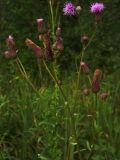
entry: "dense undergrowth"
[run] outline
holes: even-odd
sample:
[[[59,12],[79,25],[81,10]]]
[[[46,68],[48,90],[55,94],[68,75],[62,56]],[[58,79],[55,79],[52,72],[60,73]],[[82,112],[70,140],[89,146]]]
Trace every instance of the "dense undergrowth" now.
[[[42,93],[42,97],[40,97],[32,90],[28,84],[24,83],[20,76],[16,72],[16,74],[11,75],[10,80],[1,85],[8,89],[5,90],[1,89],[0,104],[0,112],[1,116],[0,125],[0,153],[1,160],[28,160],[38,159],[45,160],[43,159],[53,160],[59,160],[63,159],[66,133],[66,121],[68,117],[66,117],[66,106],[63,102],[63,98],[59,92],[58,87],[53,87],[41,88]],[[109,91],[110,97],[104,102],[100,97],[98,100],[98,106],[96,107],[94,103],[94,97],[92,93],[86,97],[83,93],[82,90],[80,90],[78,99],[76,101],[76,105],[73,107],[72,105],[70,106],[76,120],[76,125],[78,138],[80,146],[81,153],[84,159],[102,160],[106,159],[117,160],[120,158],[120,154],[119,150],[120,144],[120,129],[119,122],[120,118],[119,103],[119,89],[118,91],[119,84],[111,85],[113,82],[113,78],[109,77],[104,80],[108,82],[103,82],[103,86],[101,92],[105,90]],[[64,79],[62,86],[63,87],[70,104],[73,104],[72,93],[74,89],[75,84],[72,78]],[[72,137],[71,130],[70,126],[67,126],[68,131],[70,152],[72,157],[74,154],[74,159],[77,159],[75,151],[76,145],[75,139]]]

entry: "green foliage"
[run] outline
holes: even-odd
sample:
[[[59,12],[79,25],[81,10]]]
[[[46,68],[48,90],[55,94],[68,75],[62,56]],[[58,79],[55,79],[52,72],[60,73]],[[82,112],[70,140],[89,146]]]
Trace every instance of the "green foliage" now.
[[[98,29],[95,36],[89,47],[85,50],[81,50],[83,47],[79,40],[82,35],[87,35],[91,37],[94,26],[94,17],[88,12],[90,1],[86,2],[82,1],[81,4],[82,10],[79,16],[73,17],[67,17],[63,16],[62,11],[64,0],[60,1],[60,25],[62,28],[62,36],[64,40],[65,49],[58,59],[55,59],[51,62],[47,61],[43,58],[39,67],[38,59],[30,52],[25,48],[24,41],[26,37],[29,37],[36,42],[38,38],[36,19],[42,17],[45,19],[47,28],[51,28],[51,18],[49,8],[48,1],[38,0],[34,1],[12,0],[1,1],[2,8],[1,27],[2,52],[6,48],[3,42],[9,34],[12,34],[15,38],[16,45],[18,49],[18,56],[13,59],[7,60],[1,54],[0,57],[1,64],[0,75],[0,160],[71,160],[120,160],[120,154],[119,150],[120,146],[120,128],[119,124],[120,118],[120,109],[119,111],[120,102],[119,98],[120,94],[119,69],[119,46],[117,46],[120,37],[118,33],[118,24],[115,24],[112,30],[110,27],[119,16],[118,8],[119,1],[106,0],[105,2],[106,8],[103,16],[103,20]],[[96,67],[104,69],[103,76],[99,81],[101,90],[96,94],[91,91],[91,81],[93,81],[93,74],[92,70]],[[79,62],[83,60],[83,54],[91,69],[88,75],[82,73]],[[105,92],[110,93],[106,100],[103,100],[100,95]],[[89,89],[89,94],[85,95],[83,91],[84,88]],[[53,31],[50,31],[52,41],[54,40]],[[56,1],[54,1],[54,10],[56,7]],[[113,16],[115,12],[117,12],[116,16]],[[110,73],[114,71],[112,75],[106,73]],[[82,51],[81,55],[79,52]]]
[[[4,95],[4,91],[1,92],[0,101],[0,113],[1,117],[0,122],[0,143],[1,147],[0,151],[1,155],[1,159],[21,159],[41,159],[45,160],[54,159],[59,160],[63,159],[63,155],[65,127],[66,115],[64,115],[64,111],[65,107],[63,102],[62,97],[57,86],[53,90],[53,87],[47,88],[46,87],[41,97],[38,97],[33,91],[31,87],[27,84],[19,77],[17,72],[16,78],[13,80],[8,82],[9,88],[11,85],[11,90]],[[91,159],[95,160],[100,159],[112,159],[116,160],[120,158],[119,151],[120,138],[119,115],[119,105],[116,100],[113,105],[114,96],[116,92],[117,84],[111,89],[111,84],[110,79],[112,79],[108,77],[101,90],[101,92],[104,90],[109,90],[111,96],[105,101],[99,99],[97,109],[94,105],[94,96],[91,92],[89,96],[84,96],[82,92],[77,100],[75,108],[72,107],[72,103],[75,102],[69,97],[72,97],[71,92],[75,84],[75,82],[69,79],[64,82],[63,87],[66,92],[67,97],[70,98],[71,110],[74,111],[76,122],[77,129],[81,152],[84,159]],[[68,91],[67,85],[73,87]],[[70,140],[73,145],[74,140]],[[114,104],[117,108],[113,109]]]

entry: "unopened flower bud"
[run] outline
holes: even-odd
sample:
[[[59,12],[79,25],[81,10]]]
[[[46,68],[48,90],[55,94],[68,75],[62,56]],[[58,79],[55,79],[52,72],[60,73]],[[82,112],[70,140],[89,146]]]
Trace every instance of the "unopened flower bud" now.
[[[82,9],[81,6],[77,6],[76,9],[76,11],[79,15]]]
[[[110,94],[105,92],[100,94],[101,99],[105,101],[109,95]]]
[[[28,47],[33,50],[37,58],[42,57],[42,51],[41,47],[40,47],[34,43],[34,42],[27,38],[25,42]]]
[[[39,40],[42,41],[43,41],[43,35],[41,35],[43,34],[39,35]]]
[[[90,91],[88,88],[84,88],[86,89],[83,89],[83,93],[85,96],[89,95]]]
[[[42,51],[41,47],[40,47],[36,45],[33,49],[34,52],[37,58],[42,57]]]
[[[5,51],[4,54],[5,58],[9,59],[10,57],[11,59],[11,52],[9,51]]]
[[[28,38],[25,40],[26,45],[30,48],[34,47],[34,42]]]
[[[93,80],[99,80],[100,81],[102,77],[102,71],[100,69],[96,69],[94,72],[93,76]]]
[[[61,36],[61,28],[59,27],[57,27],[56,32],[56,36]]]
[[[17,54],[17,51],[14,47],[13,49],[9,49],[9,50],[4,52],[4,54],[5,58],[10,59],[10,58],[14,58]]]
[[[15,47],[15,43],[13,38],[10,34],[6,40],[7,45],[8,47],[8,51],[5,51],[4,54],[5,58],[12,58],[16,56],[17,54],[17,49]]]
[[[9,49],[12,49],[15,45],[15,43],[13,38],[10,34],[6,40],[6,44],[7,43]]]
[[[87,36],[82,36],[81,38],[81,42],[83,45],[87,45],[89,41],[89,37]]]
[[[60,37],[58,37],[56,41],[53,45],[54,50],[55,49],[62,50],[64,49],[63,39]]]
[[[8,59],[12,56],[10,56],[10,52],[9,51],[5,51],[4,54],[5,58],[9,58]]]
[[[38,29],[39,32],[42,32],[43,30],[44,25],[44,21],[41,17],[40,19],[37,19]]]
[[[98,93],[100,90],[100,84],[98,80],[93,80],[92,83],[92,92],[94,93]]]
[[[45,48],[44,53],[46,59],[49,60],[53,60],[53,53],[51,49]]]
[[[89,73],[89,69],[86,63],[82,61],[81,63],[80,61],[80,66],[83,72],[83,73],[88,74]]]
[[[51,43],[49,33],[47,32],[42,35],[42,40],[46,48],[50,48],[51,47]]]

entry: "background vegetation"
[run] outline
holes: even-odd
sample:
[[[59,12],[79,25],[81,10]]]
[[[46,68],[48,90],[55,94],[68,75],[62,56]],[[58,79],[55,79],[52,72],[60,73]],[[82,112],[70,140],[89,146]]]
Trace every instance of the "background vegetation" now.
[[[39,45],[36,19],[42,17],[47,24],[48,28],[51,28],[51,21],[49,5],[47,0],[1,0],[0,21],[0,160],[62,160],[64,156],[63,149],[65,138],[65,134],[66,130],[64,126],[66,125],[66,111],[64,111],[64,102],[58,88],[49,77],[47,72],[44,70],[44,82],[47,87],[43,86],[40,89],[38,69],[34,55],[25,45],[25,40],[28,36]],[[120,154],[119,150],[120,146],[120,128],[119,124],[120,116],[120,102],[119,98],[120,94],[120,43],[120,34],[119,30],[120,22],[120,0],[104,0],[105,6],[106,6],[103,17],[102,24],[97,32],[96,36],[86,53],[86,60],[92,72],[94,69],[98,67],[104,71],[104,79],[102,83],[101,91],[108,91],[110,95],[106,103],[99,100],[99,107],[94,109],[94,98],[91,93],[89,97],[84,97],[81,88],[75,109],[71,108],[74,113],[80,112],[78,116],[76,113],[77,121],[76,125],[78,129],[77,132],[83,160],[120,160]],[[64,40],[64,44],[65,48],[60,57],[60,69],[63,89],[71,104],[73,103],[72,95],[75,87],[74,81],[75,77],[75,57],[77,57],[82,47],[80,40],[81,35],[87,35],[91,37],[94,23],[93,15],[88,12],[90,4],[94,0],[79,0],[81,1],[73,0],[73,2],[80,4],[82,8],[80,15],[75,17],[67,17],[63,16],[62,10],[65,0],[58,0],[60,4],[60,25],[62,29],[62,36]],[[19,71],[15,64],[15,60],[11,61],[5,59],[3,54],[6,49],[5,41],[9,34],[13,35],[15,39],[16,45],[19,51],[19,56],[30,76],[31,80],[39,92],[43,93],[42,97],[38,96],[28,84],[24,80],[21,76]],[[71,160],[73,160],[72,154],[75,154],[74,160],[77,160],[76,153],[73,153],[76,148],[76,143],[72,136],[68,135],[70,138]],[[80,79],[82,84],[87,81],[84,77]],[[95,112],[100,114],[98,115],[94,115]],[[88,116],[92,115],[93,119]],[[79,100],[81,105],[79,106]]]
[[[23,49],[20,50],[21,54],[25,51],[26,53],[26,48],[24,44],[25,38],[28,37],[37,40],[37,31],[36,18],[43,17],[47,23],[50,28],[50,18],[49,14],[50,14],[49,6],[46,0],[34,0],[36,1],[28,0],[30,1],[16,0],[13,1],[9,0],[1,1],[1,2],[1,28],[0,26],[1,31],[1,35],[0,37],[1,43],[4,42],[7,35],[11,34],[15,37],[18,47]],[[97,34],[96,39],[93,41],[92,46],[89,50],[87,58],[91,61],[91,65],[95,64],[98,66],[104,67],[111,71],[116,70],[120,68],[119,61],[120,61],[119,50],[120,48],[118,44],[120,40],[119,26],[120,24],[120,15],[119,11],[120,1],[118,0],[104,0],[105,5],[106,9],[104,13],[103,23]],[[65,1],[61,0],[60,2],[60,6],[61,21],[60,21],[63,32],[63,36],[65,45],[65,49],[62,58],[66,63],[69,67],[69,62],[72,62],[73,57],[78,54],[81,46],[80,43],[75,43],[80,41],[80,36],[84,34],[91,35],[93,27],[93,23],[94,19],[90,13],[85,11],[90,9],[89,8],[90,3],[94,1],[91,0],[85,1],[84,0],[80,1],[75,1],[80,4],[83,9],[80,16],[75,18],[71,17],[64,17],[62,12],[62,8]],[[5,47],[1,44],[1,50]],[[88,20],[91,18],[91,21]]]

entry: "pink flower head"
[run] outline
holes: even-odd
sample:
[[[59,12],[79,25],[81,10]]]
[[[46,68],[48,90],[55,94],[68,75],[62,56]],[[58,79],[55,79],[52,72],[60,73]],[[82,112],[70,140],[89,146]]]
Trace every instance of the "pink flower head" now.
[[[14,48],[12,47],[16,44],[15,43],[13,38],[10,34],[6,40],[6,42],[9,48]]]
[[[42,18],[39,18],[38,20],[37,18],[38,30],[40,33],[43,29],[44,20]]]
[[[93,3],[90,8],[90,11],[93,13],[101,13],[104,9],[105,7],[103,3],[101,3],[95,2],[97,3]]]
[[[71,15],[69,16],[74,15],[76,14],[76,7],[74,6],[75,5],[70,2],[68,2],[66,3],[65,4],[63,9],[64,15]]]

